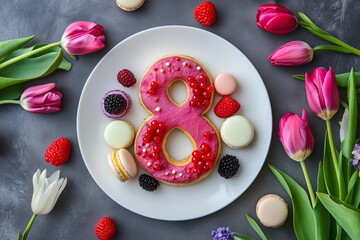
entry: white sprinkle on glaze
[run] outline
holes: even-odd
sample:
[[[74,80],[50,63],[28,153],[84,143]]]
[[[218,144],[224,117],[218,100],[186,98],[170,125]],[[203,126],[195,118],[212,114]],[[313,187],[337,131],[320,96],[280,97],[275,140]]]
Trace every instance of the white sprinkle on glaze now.
[[[163,73],[164,73],[164,69],[160,69],[160,72]]]
[[[164,174],[168,176],[169,174],[169,172],[167,172]]]
[[[160,107],[156,107],[155,110],[155,111],[160,112],[161,110],[161,108]]]
[[[179,173],[179,177],[182,177],[184,175],[181,173]]]
[[[185,66],[187,65],[187,62],[184,62],[182,63],[184,67]]]
[[[149,147],[149,143],[146,143],[145,146],[147,149]]]
[[[196,69],[200,71],[201,69],[200,65],[199,67],[198,65]]]
[[[170,63],[168,62],[167,61],[165,65],[168,67],[170,66]]]
[[[144,153],[148,151],[146,150],[148,149],[144,148],[142,150]]]
[[[176,170],[172,170],[172,174],[176,175],[174,174],[176,174]]]
[[[153,165],[149,162],[147,164],[147,166],[151,167],[149,166]]]

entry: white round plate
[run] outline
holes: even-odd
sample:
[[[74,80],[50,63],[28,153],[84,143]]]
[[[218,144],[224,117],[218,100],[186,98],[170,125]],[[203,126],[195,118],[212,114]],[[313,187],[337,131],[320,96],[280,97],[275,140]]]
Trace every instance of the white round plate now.
[[[220,37],[207,31],[191,27],[181,26],[164,26],[146,30],[129,37],[118,44],[104,56],[91,73],[83,89],[78,107],[77,122],[77,130],[79,145],[83,159],[92,177],[103,191],[117,203],[135,213],[152,218],[164,220],[186,220],[201,217],[214,212],[226,206],[240,196],[250,185],[254,180],[262,167],[268,152],[272,131],[272,118],[271,107],[267,91],[259,74],[250,61],[232,44]],[[239,171],[233,178],[226,180],[217,173],[217,165],[209,176],[197,183],[186,186],[172,186],[162,183],[156,192],[147,192],[138,185],[138,176],[145,171],[139,165],[139,173],[135,178],[123,183],[117,180],[110,170],[107,161],[107,154],[114,150],[107,146],[103,138],[104,128],[111,120],[102,113],[100,105],[101,100],[107,91],[114,89],[121,89],[130,95],[133,103],[130,112],[122,118],[131,122],[136,132],[148,114],[140,104],[138,96],[139,83],[148,66],[164,55],[187,55],[193,57],[202,63],[208,70],[213,78],[223,72],[231,73],[238,81],[238,90],[231,95],[242,105],[238,113],[249,119],[255,127],[255,138],[251,145],[245,149],[237,150],[231,149],[222,143],[222,156],[229,154],[237,156],[241,164]],[[117,82],[117,72],[125,68],[130,69],[135,75],[137,82],[133,87],[125,88]],[[218,94],[214,100],[213,106],[206,114],[219,130],[224,119],[217,118],[213,111],[215,104],[221,99]],[[185,152],[179,141],[174,140],[171,149],[173,156]],[[187,121],[186,116],[182,116],[178,121]],[[133,145],[127,149],[133,152]],[[190,154],[192,149],[186,149]],[[188,148],[189,144],[184,147]]]

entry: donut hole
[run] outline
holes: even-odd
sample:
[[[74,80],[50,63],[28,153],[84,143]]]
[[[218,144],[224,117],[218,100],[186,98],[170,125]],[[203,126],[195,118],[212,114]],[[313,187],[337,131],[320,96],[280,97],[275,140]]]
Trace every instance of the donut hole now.
[[[170,158],[170,162],[176,165],[183,165],[187,164],[189,160],[189,156],[191,155],[194,150],[194,145],[193,143],[184,131],[179,129],[180,128],[174,128],[167,136],[165,144],[165,148],[166,152]]]
[[[183,80],[178,79],[170,83],[167,89],[167,94],[170,100],[176,105],[180,106],[184,104],[187,99],[189,90],[186,84]]]

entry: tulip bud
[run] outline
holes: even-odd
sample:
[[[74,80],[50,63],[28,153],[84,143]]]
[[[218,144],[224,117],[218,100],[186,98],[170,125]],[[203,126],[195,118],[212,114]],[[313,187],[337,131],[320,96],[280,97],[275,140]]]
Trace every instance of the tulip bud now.
[[[291,41],[281,46],[271,54],[268,58],[271,62],[272,65],[279,66],[293,66],[306,64],[310,62],[313,58],[313,49],[306,43],[302,41]]]
[[[288,113],[283,116],[280,121],[279,126],[278,134],[281,142],[288,156],[294,160],[298,161],[302,161],[306,159],[311,153],[313,149],[314,145],[314,138],[310,130],[308,122],[307,114],[304,109],[302,115],[301,119],[298,115],[292,113]]]
[[[82,55],[94,52],[99,50],[105,47],[105,36],[103,30],[103,26],[97,24],[92,22],[81,21],[75,22],[69,25],[66,29],[62,37],[61,42],[62,47],[69,53],[75,55]]]
[[[266,4],[258,7],[258,12],[256,18],[258,27],[262,29],[271,33],[278,34],[285,34],[291,32],[296,29],[298,22],[296,16],[288,9],[280,5],[276,4]]]
[[[22,94],[20,98],[20,105],[26,110],[33,113],[45,113],[56,112],[61,110],[61,101],[62,95],[60,91],[56,88],[55,83],[48,83],[50,84],[45,84],[31,87],[26,89]]]
[[[46,178],[47,172],[46,174],[46,169],[42,172],[38,169],[36,173],[33,176],[33,193],[31,205],[32,210],[35,215],[42,214],[48,214],[52,210],[56,203],[60,195],[64,189],[67,183],[67,178],[60,178],[60,172],[59,170],[55,172],[48,178]]]
[[[310,76],[306,72],[305,77],[305,84],[308,103],[313,112],[321,118],[325,120],[331,119],[333,115],[337,112],[340,104],[340,100],[338,88],[336,83],[336,79],[335,74],[331,67],[327,72],[325,68],[319,67],[312,72]]]

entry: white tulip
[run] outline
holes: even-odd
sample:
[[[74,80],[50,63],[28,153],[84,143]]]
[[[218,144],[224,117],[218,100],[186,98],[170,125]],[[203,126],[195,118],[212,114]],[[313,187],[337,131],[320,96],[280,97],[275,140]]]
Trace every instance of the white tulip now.
[[[349,112],[347,108],[345,108],[345,109],[342,120],[339,122],[340,126],[340,142],[341,142],[345,139],[348,132],[349,124]]]
[[[61,193],[65,187],[67,182],[67,178],[63,178],[59,179],[60,175],[60,171],[59,170],[55,172],[48,178],[46,178],[46,169],[40,172],[39,168],[33,176],[33,193],[31,206],[32,210],[35,215],[42,214],[48,214],[52,210],[56,203]]]

